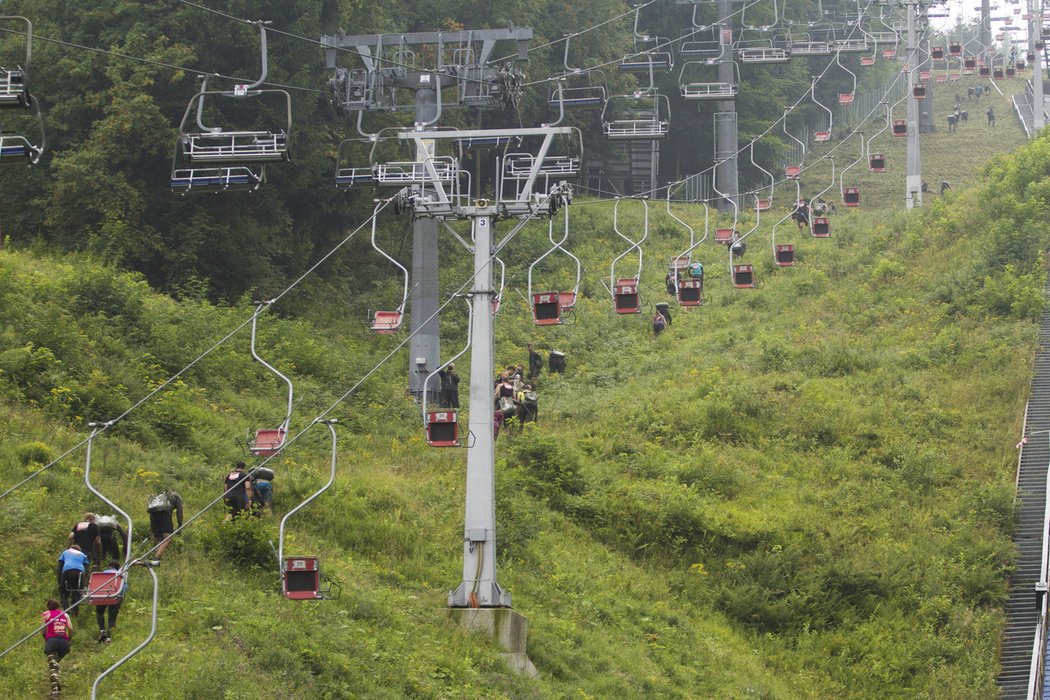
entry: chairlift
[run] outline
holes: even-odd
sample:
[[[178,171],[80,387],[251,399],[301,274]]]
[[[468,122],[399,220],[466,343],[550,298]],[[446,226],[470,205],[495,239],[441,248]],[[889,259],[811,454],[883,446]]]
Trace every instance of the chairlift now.
[[[539,326],[560,325],[563,321],[563,313],[574,307],[582,276],[582,266],[579,258],[563,247],[569,236],[569,206],[563,206],[564,224],[563,234],[559,240],[554,239],[554,217],[550,218],[548,224],[548,238],[552,246],[529,266],[527,277],[527,297],[531,302],[534,323]],[[533,286],[533,271],[539,263],[557,251],[559,251],[570,258],[575,264],[575,282],[570,291],[553,291],[535,292]]]
[[[39,139],[30,140],[28,135],[16,132],[0,131],[0,165],[10,164],[33,165],[38,163],[46,147],[46,135],[39,102],[29,91],[28,71],[31,59],[32,45],[32,24],[27,18],[19,16],[0,16],[0,24],[7,22],[25,23],[26,48],[25,63],[14,68],[0,67],[0,110],[29,110],[35,118],[39,132]]]
[[[785,135],[798,144],[801,150],[800,165],[786,165],[785,170],[786,178],[790,180],[797,180],[801,174],[801,163],[804,162],[806,153],[806,146],[805,142],[795,136],[788,131],[787,124],[787,119],[790,112],[790,108],[785,108],[782,120],[782,129]]]
[[[237,190],[255,190],[265,179],[265,164],[290,160],[288,137],[292,125],[291,96],[286,90],[259,89],[266,79],[268,70],[266,30],[265,22],[255,22],[260,31],[262,66],[260,79],[249,85],[236,85],[232,91],[208,91],[207,77],[203,79],[201,90],[191,98],[180,124],[180,135],[176,145],[170,181],[171,189],[185,193]],[[208,96],[244,100],[270,94],[283,95],[287,122],[278,130],[238,129],[225,131],[223,127],[208,127],[203,124],[205,101]],[[190,116],[196,113],[196,132],[189,127]]]
[[[855,73],[841,63],[841,52],[836,54],[836,64],[852,77],[852,86],[849,92],[842,93],[838,93],[839,106],[847,106],[853,103],[856,91],[857,83],[857,77]]]
[[[704,74],[711,71],[720,72],[720,66],[712,66],[700,61],[688,61],[682,65],[679,76],[680,93],[683,99],[688,101],[705,100],[734,100],[737,96],[739,81],[739,68],[733,63],[735,79],[727,82],[719,81],[703,81]]]
[[[575,35],[565,34],[564,41],[563,64],[566,72],[557,78],[558,83],[553,86],[549,99],[550,107],[581,108],[595,108],[604,106],[607,98],[606,83],[604,73],[599,69],[592,69],[582,70],[569,65],[570,40]]]
[[[712,64],[716,63],[724,57],[728,48],[732,45],[731,32],[723,33],[719,25],[710,26],[710,35],[704,34],[702,35],[709,38],[697,39],[701,35],[701,31],[709,28],[698,27],[695,22],[695,16],[696,8],[694,7],[694,15],[693,30],[687,30],[681,38],[678,51],[679,57],[683,59],[697,59]]]
[[[637,91],[631,95],[612,96],[607,102],[602,112],[603,131],[610,140],[653,140],[665,137],[669,130],[670,104],[666,95],[661,95],[656,89]]]
[[[325,586],[325,578],[322,573],[319,556],[311,555],[285,556],[284,551],[286,522],[294,515],[330,488],[335,481],[337,457],[337,436],[334,426],[337,421],[330,419],[314,421],[328,426],[331,436],[330,474],[328,481],[316,491],[307,497],[282,518],[279,527],[278,560],[280,567],[282,595],[288,600],[322,600],[339,598],[339,587],[331,581]]]
[[[1003,67],[997,65],[993,69],[992,75],[993,79],[998,80],[1002,80],[1005,74]]]
[[[614,304],[614,309],[617,314],[631,314],[640,313],[641,309],[639,290],[639,281],[641,276],[643,257],[641,245],[647,238],[649,226],[649,213],[647,199],[639,199],[643,205],[644,215],[642,236],[636,241],[623,234],[619,228],[618,211],[622,198],[616,198],[614,205],[613,227],[616,234],[632,245],[612,261],[610,272],[610,283]],[[616,273],[617,263],[633,252],[637,253],[638,263],[634,277],[619,277]]]
[[[665,73],[671,70],[674,64],[672,54],[668,51],[647,50],[637,53],[624,55],[619,64],[619,68],[621,72],[646,75],[650,75],[650,87],[652,87],[653,75]]]
[[[1018,69],[1014,64],[1008,64],[1005,68],[1005,75],[1007,78],[1011,78],[1015,77]],[[1022,68],[1023,70],[1023,63]]]
[[[883,48],[881,54],[883,59],[890,60],[895,59],[896,55],[896,48]]]
[[[886,166],[885,155],[881,153],[873,153],[869,155],[869,167],[870,171],[876,173],[885,172]]]
[[[976,68],[977,64],[976,57],[973,55],[966,55],[963,59],[963,73],[967,75],[972,74]]]
[[[919,72],[919,80],[923,82],[929,81],[932,74],[930,70],[922,69]]]
[[[939,84],[947,82],[948,78],[948,74],[940,73],[935,76],[935,83]]]
[[[433,410],[429,404],[429,399],[432,394],[428,384],[435,377],[440,377],[439,372],[445,369],[465,354],[472,344],[472,322],[473,306],[468,296],[467,300],[467,336],[463,348],[426,376],[423,383],[421,402],[423,424],[427,444],[433,447],[461,447],[461,441],[459,432],[458,411],[450,407],[441,407]]]
[[[791,57],[790,48],[774,45],[773,40],[763,40],[738,44],[736,52],[737,58],[741,63],[756,65],[779,64],[788,62]]]
[[[989,77],[991,74],[991,70],[990,66],[986,65],[981,65],[978,69],[978,73],[980,77]]]
[[[374,249],[399,269],[403,280],[401,301],[395,309],[388,311],[377,310],[372,313],[371,322],[371,330],[378,334],[387,335],[395,333],[400,329],[403,320],[404,312],[408,297],[409,285],[409,274],[407,269],[395,259],[378,246],[376,239],[377,223],[379,211],[387,202],[381,202],[374,208],[371,225],[371,244]]]
[[[948,50],[950,55],[958,57],[962,55],[962,46],[961,42],[953,40],[949,42]]]
[[[284,382],[287,387],[287,395],[286,410],[283,421],[277,428],[256,430],[253,438],[248,441],[248,449],[253,455],[267,457],[274,455],[283,447],[287,435],[293,408],[294,389],[292,381],[285,375],[259,356],[256,349],[257,321],[260,314],[271,305],[274,301],[256,302],[256,309],[252,316],[251,323],[250,350],[252,357],[271,373]]]
[[[834,116],[832,110],[818,101],[815,96],[815,87],[818,77],[813,77],[811,84],[811,99],[813,103],[827,112],[828,117],[827,130],[815,130],[813,140],[818,143],[829,142],[831,139],[832,129]]]
[[[822,199],[824,194],[828,192],[835,184],[835,162],[833,156],[828,155],[823,157],[830,161],[831,165],[831,177],[828,186],[815,195],[809,204],[809,225],[811,236],[815,238],[827,238],[831,236],[831,231],[830,220],[825,209],[819,216],[815,208],[817,199]]]
[[[751,165],[764,174],[769,179],[769,192],[768,196],[763,198],[761,195],[762,190],[755,192],[755,210],[759,212],[767,211],[772,207],[773,192],[775,184],[775,180],[773,173],[763,167],[755,161],[754,148],[757,138],[753,138],[749,146]]]
[[[704,304],[703,289],[703,267],[700,262],[692,263],[692,251],[706,240],[709,223],[709,206],[703,201],[705,216],[705,227],[704,236],[696,241],[694,229],[671,211],[671,187],[668,187],[666,207],[669,216],[688,230],[690,240],[689,247],[682,252],[671,258],[669,265],[669,274],[673,277],[675,296],[680,306],[686,307],[699,306]],[[699,276],[694,273],[694,264],[699,272]]]
[[[865,144],[863,132],[856,132],[860,140],[860,153],[859,157],[843,169],[840,175],[840,189],[843,202],[847,207],[857,207],[860,203],[860,188],[856,186],[845,187],[843,183],[847,172],[863,160],[865,160]]]
[[[372,166],[362,167],[354,167],[350,165],[349,152],[351,144],[358,141],[357,139],[345,139],[338,145],[335,178],[336,189],[347,190],[360,185],[370,185],[375,183],[375,174]]]
[[[912,92],[913,97],[917,100],[922,100],[926,99],[926,85],[920,82],[914,84]]]
[[[774,257],[774,264],[779,267],[790,267],[796,264],[795,248],[793,244],[777,243],[777,228],[796,215],[799,209],[801,201],[801,184],[797,179],[795,183],[796,187],[795,205],[794,209],[773,225],[771,233],[771,244]]]
[[[943,60],[945,57],[944,46],[936,46],[931,48],[930,55],[931,60]]]

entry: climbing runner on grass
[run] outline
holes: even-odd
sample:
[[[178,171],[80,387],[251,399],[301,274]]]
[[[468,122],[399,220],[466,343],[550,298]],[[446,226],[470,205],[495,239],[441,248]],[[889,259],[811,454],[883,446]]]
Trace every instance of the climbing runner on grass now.
[[[47,602],[47,610],[42,614],[44,626],[42,633],[45,642],[44,651],[47,659],[49,679],[52,699],[60,698],[61,689],[60,674],[60,661],[70,652],[70,643],[73,636],[73,625],[69,616],[61,610],[58,601],[50,598]]]
[[[127,586],[126,578],[125,578],[116,603],[109,605],[97,605],[95,611],[97,623],[100,631],[98,643],[111,643],[111,635],[116,623],[117,618]],[[115,575],[120,573],[119,563],[114,560],[108,562],[108,566],[102,573]]]
[[[158,546],[155,553],[155,558],[159,560],[170,544],[175,529],[173,521],[173,512],[177,517],[178,525],[181,529],[183,522],[183,502],[181,496],[176,492],[170,489],[166,490],[150,498],[147,505],[147,509],[149,513],[151,531],[155,542]]]
[[[61,601],[63,609],[68,609],[77,604],[80,600],[88,565],[88,558],[77,544],[71,544],[59,557],[57,561],[57,575]],[[73,615],[77,616],[78,608],[73,608]]]
[[[115,515],[98,515],[95,522],[98,526],[101,544],[100,561],[106,558],[115,559],[121,558],[121,547],[125,553],[128,547],[127,534],[117,519]]]
[[[251,481],[246,472],[246,464],[242,461],[236,463],[235,468],[226,475],[223,483],[224,501],[228,512],[225,520],[229,520],[250,509],[252,502],[252,492]]]
[[[96,522],[96,514],[88,512],[84,514],[82,521],[75,524],[71,530],[67,539],[67,544],[76,544],[87,558],[89,563],[94,555],[96,560],[101,558],[101,547],[100,530]]]

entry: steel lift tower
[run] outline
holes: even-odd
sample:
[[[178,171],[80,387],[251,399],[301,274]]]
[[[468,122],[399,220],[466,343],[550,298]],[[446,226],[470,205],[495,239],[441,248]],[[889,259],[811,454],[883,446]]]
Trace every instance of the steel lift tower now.
[[[922,9],[922,4],[916,1],[906,3],[907,17],[907,59],[908,63],[907,96],[907,131],[906,210],[922,205],[921,181],[920,120],[918,101],[915,94],[915,77],[917,68],[918,50],[916,31],[917,15]]]
[[[738,124],[735,100],[724,100],[719,102],[718,112],[714,115],[715,135],[715,161],[718,165],[716,176],[718,180],[716,189],[729,195],[718,200],[718,208],[722,211],[730,211],[739,207],[740,201],[737,160],[738,142]],[[721,20],[721,40],[724,47],[719,61],[718,72],[719,81],[725,83],[734,83],[737,79],[734,60],[735,54],[733,47],[733,0],[718,0],[718,13]]]
[[[424,128],[438,123],[445,106],[468,107],[480,109],[514,108],[519,98],[523,73],[510,63],[499,66],[489,65],[496,42],[515,41],[518,61],[527,59],[527,45],[533,34],[531,27],[443,32],[423,32],[388,35],[325,35],[320,40],[325,48],[326,66],[336,71],[331,83],[335,105],[348,113],[356,113],[359,132],[366,138],[375,140],[375,135],[366,133],[361,126],[364,112],[413,111],[416,128]],[[437,224],[434,219],[417,217],[413,224],[410,318],[409,391],[421,399],[425,379],[440,363],[440,330],[438,313],[438,247]],[[417,140],[415,158],[422,163],[430,157],[432,142]],[[341,56],[355,58],[361,67],[346,68],[339,65]],[[456,88],[455,100],[445,105],[444,92]],[[421,56],[428,56],[427,68],[416,64]],[[406,92],[413,93],[414,99],[405,102],[401,96]]]

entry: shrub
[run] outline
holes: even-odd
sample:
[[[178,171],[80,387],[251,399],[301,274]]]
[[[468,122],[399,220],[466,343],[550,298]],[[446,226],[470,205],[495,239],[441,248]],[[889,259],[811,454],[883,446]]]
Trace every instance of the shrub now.
[[[200,539],[204,550],[209,554],[237,567],[246,569],[257,568],[272,568],[274,564],[274,554],[269,542],[265,521],[252,517],[239,517],[232,520],[208,524],[200,529]]]
[[[581,473],[578,457],[572,452],[564,448],[552,437],[539,434],[532,430],[531,425],[527,427],[525,439],[516,440],[510,452],[509,462],[518,465],[523,471],[523,483],[527,492],[534,496],[548,500],[555,507],[562,507],[566,496],[580,495],[585,489],[585,483]]]
[[[17,452],[21,465],[28,466],[34,464],[42,465],[50,463],[54,457],[54,453],[52,449],[44,443],[35,441],[23,443],[17,447]]]

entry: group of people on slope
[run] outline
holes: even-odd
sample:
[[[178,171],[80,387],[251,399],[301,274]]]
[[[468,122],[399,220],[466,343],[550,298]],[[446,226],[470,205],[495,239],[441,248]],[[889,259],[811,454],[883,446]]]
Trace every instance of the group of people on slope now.
[[[61,693],[60,661],[69,653],[74,628],[73,619],[77,618],[82,598],[88,591],[92,571],[122,576],[126,573],[120,565],[120,560],[126,557],[130,544],[127,532],[114,515],[102,515],[89,512],[71,528],[67,538],[67,548],[58,556],[56,569],[59,600],[49,599],[43,617],[42,632],[52,698],[59,698]],[[228,520],[248,511],[257,515],[270,514],[273,502],[272,469],[258,468],[249,473],[242,460],[225,477],[223,483],[223,498]],[[146,500],[151,533],[155,546],[152,558],[159,560],[169,546],[176,530],[183,528],[184,506],[181,494],[171,489],[166,489]],[[109,604],[95,604],[95,614],[99,632],[98,642],[107,644],[111,641],[127,585],[125,576],[120,590],[113,595]]]
[[[501,372],[494,385],[494,434],[498,437],[501,428],[506,420],[516,417],[520,431],[526,422],[538,422],[538,396],[535,383],[543,364],[542,358],[530,342],[527,347],[529,354],[529,367],[527,376],[523,365],[509,365]]]

